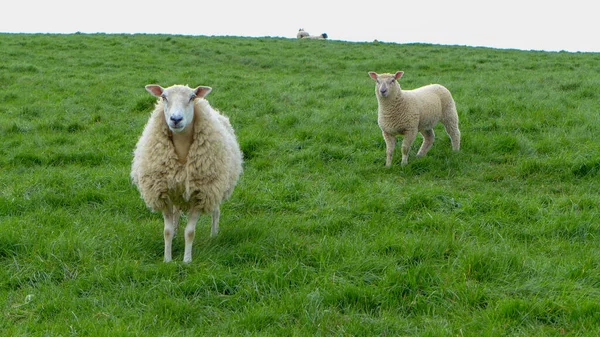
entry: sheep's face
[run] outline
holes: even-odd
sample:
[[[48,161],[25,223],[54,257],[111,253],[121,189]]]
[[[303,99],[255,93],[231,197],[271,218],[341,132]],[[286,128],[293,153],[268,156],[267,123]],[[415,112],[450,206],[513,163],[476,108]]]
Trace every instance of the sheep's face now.
[[[378,74],[374,72],[369,72],[370,77],[376,81],[376,93],[377,97],[388,97],[391,93],[395,93],[398,90],[400,90],[400,87],[397,81],[403,75],[403,71],[399,71],[394,74],[387,74],[389,73],[382,74]]]
[[[168,88],[163,88],[158,85],[147,85],[146,90],[156,97],[160,97],[163,103],[164,109],[165,120],[170,130],[176,133],[182,132],[186,127],[192,123],[194,115],[194,111],[195,99],[204,97],[212,90],[210,87],[200,86],[194,89],[185,86],[179,85],[172,86]]]

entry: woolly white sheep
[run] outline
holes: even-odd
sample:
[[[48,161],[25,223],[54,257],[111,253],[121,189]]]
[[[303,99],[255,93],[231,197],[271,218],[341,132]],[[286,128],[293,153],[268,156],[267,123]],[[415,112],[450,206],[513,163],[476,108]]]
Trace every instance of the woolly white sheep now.
[[[310,35],[305,37],[305,38],[312,39],[327,39],[328,37],[329,36],[325,33],[323,33],[319,35]]]
[[[401,165],[406,165],[408,161],[408,154],[411,146],[419,132],[423,135],[423,142],[418,152],[417,157],[425,156],[433,144],[435,135],[433,129],[438,122],[442,123],[451,140],[453,150],[458,151],[460,147],[460,132],[458,126],[458,116],[455,103],[449,90],[440,84],[433,84],[412,90],[401,90],[398,80],[403,74],[402,70],[392,74],[378,74],[374,72],[369,72],[370,77],[376,81],[376,96],[378,100],[378,124],[381,129],[386,145],[386,166],[391,166],[393,153],[395,147],[397,135],[403,135]]]
[[[329,36],[325,33],[323,33],[319,35],[311,35],[302,28],[298,30],[297,37],[299,39],[305,38],[310,39],[327,39],[328,37]]]
[[[305,29],[301,28],[300,28],[297,34],[297,38],[299,39],[301,38],[308,37],[309,35],[309,33],[303,30]]]
[[[204,98],[213,89],[205,86],[200,86],[194,89],[180,85],[163,88],[158,85],[146,85],[146,91],[159,98],[151,115],[135,148],[131,176],[147,206],[153,210],[162,212],[164,220],[164,262],[172,261],[172,240],[179,223],[181,211],[189,211],[188,220],[185,230],[185,239],[184,262],[192,262],[192,247],[195,234],[195,226],[201,214],[210,213],[212,217],[211,236],[215,236],[219,229],[220,204],[230,196],[242,172],[242,155],[232,127],[228,119],[210,106]]]

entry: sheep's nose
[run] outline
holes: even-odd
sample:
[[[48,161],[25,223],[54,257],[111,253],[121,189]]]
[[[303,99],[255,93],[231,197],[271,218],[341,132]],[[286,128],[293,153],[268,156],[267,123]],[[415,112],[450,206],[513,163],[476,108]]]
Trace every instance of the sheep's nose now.
[[[382,88],[381,90],[380,88],[380,92],[383,96],[384,95],[386,94],[388,90],[384,88]]]
[[[183,116],[178,116],[172,115],[170,118],[172,122],[176,125],[177,124],[183,120]]]

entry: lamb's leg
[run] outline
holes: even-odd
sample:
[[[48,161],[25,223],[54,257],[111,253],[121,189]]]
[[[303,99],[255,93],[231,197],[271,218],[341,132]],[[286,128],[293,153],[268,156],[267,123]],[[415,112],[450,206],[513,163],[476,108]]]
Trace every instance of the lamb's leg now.
[[[211,237],[215,237],[218,234],[219,230],[219,223],[220,213],[220,209],[218,206],[212,213],[212,218],[211,233]]]
[[[192,262],[192,248],[195,235],[195,230],[196,224],[202,213],[198,210],[192,209],[188,216],[188,222],[185,228],[185,248],[184,257],[183,261],[187,263]]]
[[[425,130],[421,132],[423,136],[423,142],[417,154],[417,157],[421,157],[425,156],[430,149],[434,142],[435,135],[434,130]]]
[[[402,151],[402,160],[401,165],[404,166],[408,164],[408,157],[410,149],[410,148],[416,137],[419,131],[415,130],[407,130],[404,134],[401,151]]]
[[[172,259],[172,241],[179,222],[180,213],[178,209],[174,207],[169,207],[167,210],[163,211],[164,225],[164,241],[165,245],[164,256],[164,262],[170,262]]]
[[[453,151],[459,151],[460,149],[461,134],[458,128],[458,125],[457,125],[450,127],[446,127],[446,130],[451,139],[452,147]]]
[[[387,133],[384,131],[382,131],[383,136],[386,144],[386,167],[388,167],[392,165],[392,159],[395,146],[396,142],[396,138],[394,135]]]
[[[444,126],[447,133],[451,139],[452,147],[454,151],[460,151],[461,134],[459,130],[458,123],[458,116],[454,102],[453,101],[444,109],[443,113],[446,117],[442,119],[442,123]]]

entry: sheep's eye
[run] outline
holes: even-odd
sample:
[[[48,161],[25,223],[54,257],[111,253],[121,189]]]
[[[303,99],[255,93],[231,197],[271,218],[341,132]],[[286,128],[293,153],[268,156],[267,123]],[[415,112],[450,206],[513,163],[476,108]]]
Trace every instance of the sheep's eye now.
[[[391,79],[390,83],[391,83],[395,82],[395,79]]]
[[[168,101],[166,95],[162,94],[164,95],[161,95],[161,97],[166,103]]]
[[[197,96],[194,94],[193,93],[190,97],[190,100],[188,101],[192,102]]]

